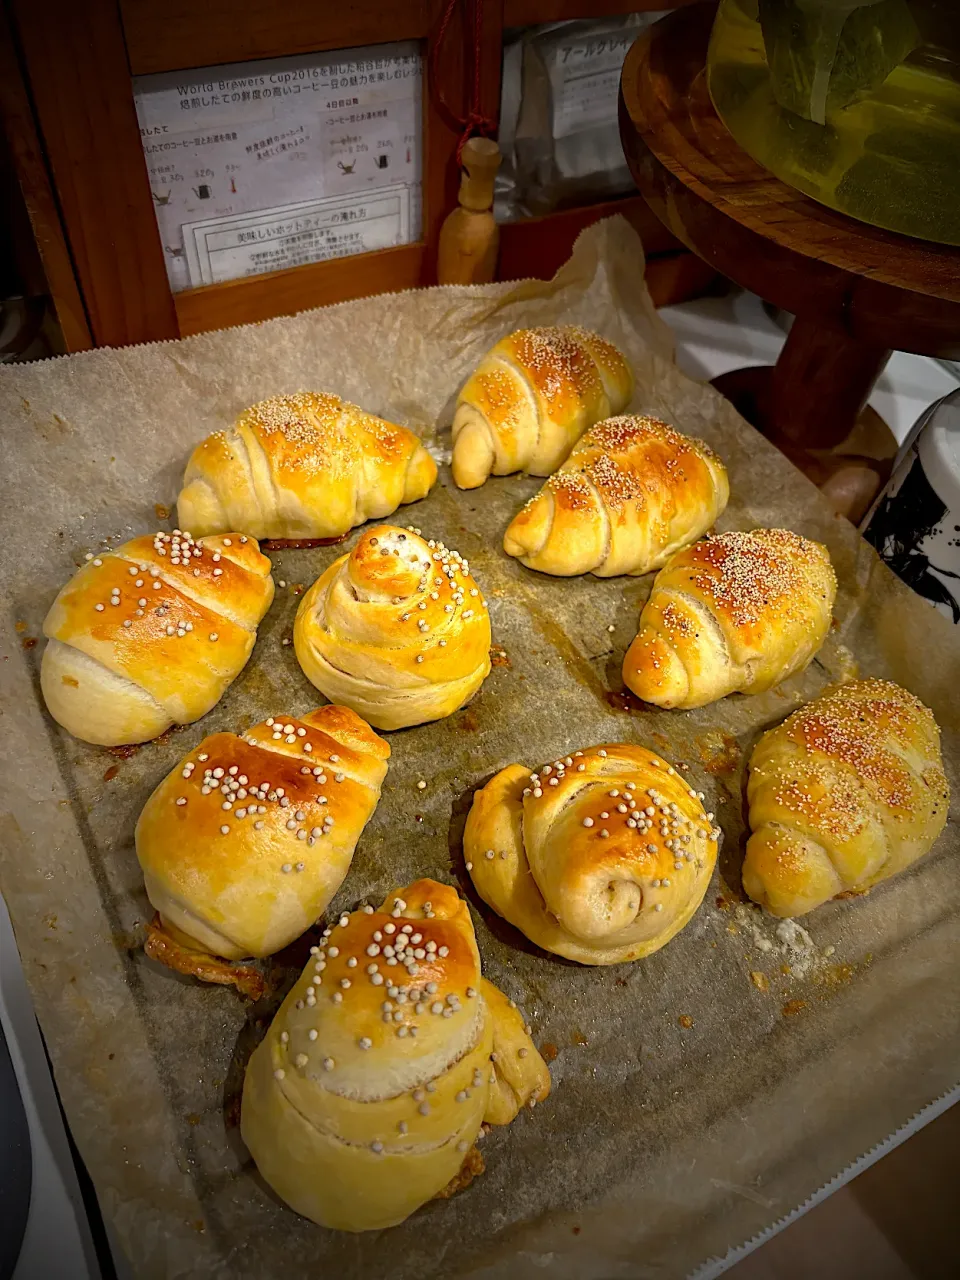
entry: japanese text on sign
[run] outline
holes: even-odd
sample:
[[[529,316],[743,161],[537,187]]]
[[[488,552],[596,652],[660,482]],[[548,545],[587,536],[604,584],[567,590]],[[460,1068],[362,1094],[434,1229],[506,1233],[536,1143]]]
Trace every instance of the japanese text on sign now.
[[[171,286],[175,290],[416,240],[420,231],[421,149],[421,62],[417,46],[411,42],[136,78],[134,88],[142,141]]]

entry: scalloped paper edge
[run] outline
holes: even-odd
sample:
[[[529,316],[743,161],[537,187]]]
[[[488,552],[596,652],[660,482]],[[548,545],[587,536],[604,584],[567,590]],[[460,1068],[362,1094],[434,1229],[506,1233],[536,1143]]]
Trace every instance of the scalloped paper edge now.
[[[728,1250],[724,1256],[707,1258],[688,1274],[687,1280],[714,1280],[841,1188],[960,1101],[960,1082],[928,1104],[885,1138],[846,1167],[795,1208],[743,1243]]]

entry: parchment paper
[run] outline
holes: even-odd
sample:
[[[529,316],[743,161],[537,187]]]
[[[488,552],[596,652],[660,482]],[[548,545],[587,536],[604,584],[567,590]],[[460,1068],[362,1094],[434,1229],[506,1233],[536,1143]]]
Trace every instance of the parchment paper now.
[[[813,488],[720,397],[675,370],[669,334],[650,307],[639,240],[619,218],[590,228],[555,281],[440,289],[372,298],[265,324],[123,351],[104,350],[0,371],[0,421],[3,433],[2,883],[68,1119],[105,1211],[140,1276],[165,1277],[514,1277],[545,1269],[558,1278],[678,1276],[778,1218],[960,1079],[957,849],[960,796],[960,632],[899,582]],[[449,422],[456,389],[483,351],[515,326],[581,321],[622,345],[638,374],[636,404],[706,438],[728,462],[733,494],[721,528],[784,524],[828,544],[841,582],[833,634],[808,672],[763,697],[734,697],[692,713],[647,712],[622,693],[619,668],[651,580],[556,580],[527,571],[500,551],[503,527],[540,481],[510,476],[465,494],[452,487],[447,467],[429,498],[399,516],[466,554],[489,599],[497,663],[478,697],[450,720],[390,735],[393,753],[382,802],[362,838],[333,914],[424,874],[455,883],[471,900],[486,974],[521,1002],[551,1063],[555,1091],[546,1103],[484,1139],[487,1174],[449,1202],[432,1202],[397,1229],[357,1237],[320,1230],[279,1204],[258,1178],[236,1130],[243,1065],[310,945],[308,937],[277,961],[281,992],[253,1008],[232,991],[184,980],[144,959],[140,944],[149,909],[133,848],[134,820],[152,788],[203,735],[319,703],[288,645],[299,591],[345,548],[274,554],[279,590],[247,668],[207,718],[132,752],[112,753],[73,741],[45,715],[38,689],[41,622],[51,599],[88,550],[158,527],[153,504],[171,505],[192,444],[261,396],[302,387],[329,389],[427,434]],[[476,902],[463,869],[459,838],[474,788],[512,760],[537,765],[575,748],[609,740],[645,741],[686,768],[725,832],[719,872],[692,925],[652,958],[624,966],[586,969],[538,952]],[[739,902],[744,758],[759,733],[834,678],[857,670],[902,681],[937,712],[954,796],[949,826],[931,857],[865,898],[831,904],[803,920],[804,935]]]

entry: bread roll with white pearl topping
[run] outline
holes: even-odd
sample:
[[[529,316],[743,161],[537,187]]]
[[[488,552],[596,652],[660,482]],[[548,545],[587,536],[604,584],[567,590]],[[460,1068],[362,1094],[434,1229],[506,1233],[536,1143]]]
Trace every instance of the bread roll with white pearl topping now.
[[[260,538],[303,541],[336,538],[371,518],[384,518],[403,504],[424,498],[436,480],[437,467],[415,434],[327,393],[299,392],[293,395],[272,397],[245,410],[231,430],[212,433],[192,453],[178,500],[178,516],[183,525],[206,535],[236,526]]]
[[[476,793],[463,836],[467,869],[482,899],[539,947],[583,964],[600,965],[636,960],[661,948],[688,923],[704,897],[716,860],[719,832],[694,791],[668,763],[642,746],[610,744],[574,752],[533,773],[519,763],[505,768]]]
[[[512,520],[504,537],[504,550],[531,569],[563,577],[591,573],[601,577],[645,574],[661,567],[673,553],[702,535],[725,508],[730,491],[724,464],[702,441],[685,436],[657,419],[624,415],[597,423],[580,439],[566,461]]]
[[[742,875],[747,894],[777,917],[801,916],[836,896],[859,893],[900,872],[927,853],[944,828],[948,816],[949,788],[942,765],[939,729],[931,712],[912,694],[890,682],[870,679],[837,686],[789,716],[782,724],[764,734],[752,752],[747,789],[750,829]]]
[[[443,718],[460,708],[474,695],[490,670],[491,629],[486,605],[464,559],[439,542],[422,538],[418,531],[383,525],[366,530],[351,552],[334,562],[306,593],[299,606],[294,629],[295,652],[304,674],[326,697],[351,707],[378,729],[395,729]]]
[[[623,682],[642,700],[663,708],[694,709],[736,692],[754,694],[766,691],[807,666],[822,645],[829,630],[837,585],[827,548],[784,529],[758,529],[752,532],[733,532],[707,537],[674,555],[658,575],[640,617],[638,633],[624,657]]]
[[[220,733],[207,737],[179,763],[148,799],[136,826],[136,846],[149,899],[158,912],[160,929],[184,951],[230,960],[272,955],[301,935],[322,914],[347,873],[360,834],[377,806],[390,752],[388,745],[348,708],[328,705],[300,717],[271,717],[240,735]],[[155,941],[147,951],[165,961],[176,954]]]
[[[147,741],[175,724],[189,724],[209,712],[246,663],[255,644],[257,627],[275,595],[270,563],[253,539],[238,533],[196,540],[180,530],[135,538],[114,550],[92,557],[59,592],[42,626],[48,641],[41,664],[41,688],[50,714],[75,737],[98,745],[113,746]]]
[[[504,337],[488,352],[459,394],[452,427],[453,441],[452,468],[455,483],[461,488],[473,488],[483,484],[490,474],[504,475],[523,470],[535,475],[549,475],[565,460],[574,444],[589,426],[626,408],[633,391],[633,376],[620,351],[598,335],[576,326],[522,329]]]
[[[548,1069],[522,1027],[522,1019],[499,992],[484,981],[469,910],[454,890],[429,879],[390,894],[376,913],[369,908],[346,915],[325,936],[248,1063],[242,1101],[241,1134],[266,1182],[297,1212],[323,1226],[350,1231],[375,1230],[395,1225],[446,1188],[464,1163],[484,1121],[507,1124],[522,1105],[542,1100],[551,1088]]]

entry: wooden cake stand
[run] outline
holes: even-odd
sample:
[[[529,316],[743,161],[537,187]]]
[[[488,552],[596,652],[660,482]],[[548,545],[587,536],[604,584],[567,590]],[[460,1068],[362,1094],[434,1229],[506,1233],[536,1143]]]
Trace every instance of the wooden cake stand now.
[[[744,152],[716,115],[706,87],[706,52],[716,5],[698,4],[676,11],[643,34],[630,49],[623,67],[620,96],[620,132],[625,155],[638,189],[670,231],[718,272],[796,317],[776,366],[727,373],[714,384],[759,428],[826,490],[833,486],[838,506],[853,517],[868,489],[875,490],[890,466],[874,458],[858,458],[860,474],[836,483],[865,433],[861,410],[892,349],[960,359],[960,249],[936,245],[872,227],[822,206],[779,180]]]

